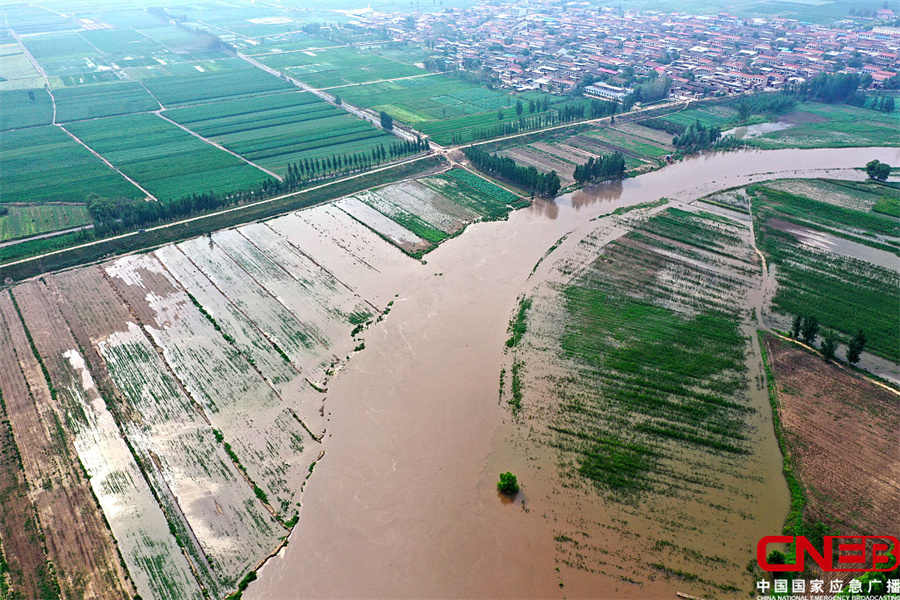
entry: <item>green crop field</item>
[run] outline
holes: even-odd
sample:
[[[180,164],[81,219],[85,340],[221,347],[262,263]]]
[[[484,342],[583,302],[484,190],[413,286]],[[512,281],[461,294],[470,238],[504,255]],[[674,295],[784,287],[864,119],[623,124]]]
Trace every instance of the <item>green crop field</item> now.
[[[125,56],[138,57],[147,57],[165,50],[162,45],[136,30],[128,28],[120,28],[110,30],[102,29],[83,31],[79,34],[92,45],[104,52],[116,58],[117,60]]]
[[[350,87],[340,90],[340,95],[350,103],[367,108],[383,110],[403,121],[413,125],[425,122],[477,113],[506,106],[507,94],[489,91],[470,84],[443,76],[438,75],[428,77]]]
[[[143,81],[151,93],[166,107],[172,107],[192,104],[205,101],[252,97],[262,94],[284,90],[295,89],[292,85],[239,59],[227,59],[222,63],[228,63],[229,69],[210,73],[190,69],[186,75],[152,78]]]
[[[142,192],[104,164],[60,129],[54,126],[43,126],[20,130],[0,132],[0,161],[4,167],[0,171],[0,202],[84,202],[89,193],[94,192],[105,197],[141,198]]]
[[[394,140],[393,136],[358,119],[308,93],[294,92],[283,94],[221,102],[166,111],[166,116],[215,141],[246,158],[282,174],[286,173],[288,163],[334,155],[344,155],[367,151],[380,144],[388,144]]]
[[[483,220],[496,220],[505,219],[512,209],[524,207],[527,203],[511,192],[494,184],[463,169],[453,169],[441,175],[422,179],[420,181],[454,202],[471,210],[480,215]]]
[[[19,35],[57,31],[76,28],[73,22],[61,16],[57,13],[35,5],[24,3],[11,3],[0,6],[0,17],[6,26],[12,27]]]
[[[64,122],[124,114],[157,110],[160,106],[138,82],[117,82],[103,85],[96,85],[56,90],[54,94],[57,104],[57,122]]]
[[[841,104],[803,103],[782,117],[784,121],[795,124],[790,128],[766,134],[752,140],[753,145],[764,149],[787,148],[842,147],[865,146],[900,146],[900,138],[897,134],[899,121],[896,114],[887,114],[877,111]]]
[[[314,37],[301,33],[293,33],[267,42],[246,48],[243,52],[248,55],[255,55],[264,54],[275,51],[286,52],[290,52],[298,50],[305,50],[311,48],[323,48],[339,45],[339,43],[328,39]]]
[[[461,141],[470,141],[475,133],[499,124],[519,120],[515,107],[517,98],[522,98],[524,105],[522,117],[528,118],[547,114],[540,111],[529,113],[528,99],[542,100],[546,97],[552,106],[558,108],[567,102],[565,98],[532,92],[517,95],[489,90],[440,75],[347,87],[334,91],[353,105],[384,111],[399,120],[415,127],[442,145],[452,143],[455,134]],[[497,118],[497,110],[503,112],[503,120]],[[569,104],[581,104],[582,100]]]
[[[340,109],[322,101],[311,94],[298,92],[191,107],[167,112],[167,116],[210,138],[253,161],[283,172],[288,162],[294,162],[300,159],[351,153],[367,150],[380,143],[394,140],[390,135],[350,116]]]
[[[220,193],[249,187],[259,184],[269,176],[235,157],[204,142],[154,114],[137,114],[72,123],[66,127],[114,165],[162,200],[175,199],[195,193],[211,191]]]
[[[657,158],[671,153],[673,149],[664,147],[649,141],[622,133],[607,127],[605,127],[588,133],[587,135],[595,138],[617,150],[621,151],[627,155],[633,155],[638,157]]]
[[[737,120],[738,116],[737,110],[731,108],[720,106],[709,106],[707,107],[689,109],[661,117],[663,120],[680,125],[685,127],[698,121],[704,126],[708,127],[713,126],[719,126],[721,127]]]
[[[860,259],[805,246],[792,234],[786,231],[779,221],[791,223],[821,231],[896,254],[900,251],[875,240],[875,235],[897,237],[900,233],[900,219],[865,210],[857,210],[761,186],[752,186],[759,247],[775,266],[779,286],[772,303],[779,312],[789,315],[815,315],[823,326],[848,338],[862,328],[869,340],[867,349],[873,353],[895,361],[900,359],[900,331],[895,318],[900,311],[900,297],[896,293],[900,279],[896,272]],[[866,186],[858,184],[849,184],[855,192],[866,192]],[[872,189],[870,195],[879,199],[878,189]]]
[[[22,51],[18,44],[1,44],[0,49],[0,89],[17,89],[41,87],[44,82],[30,60]]]
[[[44,69],[48,75],[67,75],[90,72],[97,70],[95,65],[103,63],[97,50],[92,47],[88,42],[76,33],[61,33],[47,36],[23,38],[23,43],[34,58]]]
[[[32,90],[18,90],[0,91],[0,130],[28,127],[51,124],[53,115],[52,100],[47,91],[43,89],[36,89]]]
[[[48,232],[67,229],[92,223],[91,217],[84,205],[58,204],[24,205],[14,204],[0,207],[6,210],[6,215],[0,215],[0,242],[8,240],[21,238]]]
[[[168,24],[163,24],[159,26],[141,30],[142,34],[150,38],[172,52],[185,56],[180,61],[191,60],[190,55],[212,53],[208,58],[223,58],[228,56],[220,50],[216,39],[202,32],[193,32]]]
[[[347,48],[332,48],[332,49],[274,54],[258,57],[264,64],[291,74],[298,79],[316,88],[324,88],[425,74],[422,69],[368,52],[361,52]]]
[[[152,64],[133,66],[124,66],[124,71],[130,79],[138,81],[154,78],[166,78],[176,76],[192,76],[198,74],[212,74],[236,69],[244,66],[233,61],[221,60],[221,56],[204,53],[189,55],[178,55],[171,53],[158,57],[166,63],[160,64],[154,60]]]
[[[119,77],[112,71],[92,71],[73,75],[62,75],[58,77],[63,85],[68,87],[103,83],[107,83],[119,81]]]

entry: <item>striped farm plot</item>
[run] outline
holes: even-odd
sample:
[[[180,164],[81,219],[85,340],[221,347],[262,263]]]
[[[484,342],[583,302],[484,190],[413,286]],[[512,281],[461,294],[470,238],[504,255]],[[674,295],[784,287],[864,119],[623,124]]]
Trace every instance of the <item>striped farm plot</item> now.
[[[268,339],[285,353],[294,364],[303,364],[310,356],[315,356],[322,343],[314,323],[304,323],[275,296],[257,282],[222,248],[214,240],[194,239],[177,245],[196,267],[245,314],[255,323]]]
[[[213,240],[259,285],[274,297],[315,335],[316,346],[304,362],[297,363],[299,370],[312,380],[319,380],[331,366],[334,355],[345,355],[353,349],[348,331],[353,328],[353,323],[368,320],[376,310],[342,286],[327,285],[309,286],[302,283],[287,267],[286,261],[302,259],[289,250],[287,256],[272,254],[253,243],[238,230],[226,230],[214,235]],[[304,270],[310,272],[314,264],[306,264]]]
[[[221,330],[223,334],[232,338],[237,349],[246,357],[251,357],[263,377],[281,394],[295,392],[300,385],[297,380],[302,381],[298,372],[248,316],[225,295],[187,256],[181,249],[174,245],[163,247],[156,251],[155,255],[171,276],[209,316]]]
[[[108,528],[72,445],[64,423],[66,412],[61,404],[62,396],[51,385],[31,347],[31,341],[43,343],[29,333],[19,315],[18,298],[10,290],[0,293],[0,385],[6,411],[18,443],[22,467],[30,485],[39,529],[32,529],[33,535],[39,536],[53,568],[52,574],[65,596],[125,595],[131,586],[127,582],[127,575],[115,548],[115,541]],[[39,309],[24,315],[34,324],[39,323],[40,338],[53,337],[55,332],[44,326],[44,313]]]
[[[389,217],[354,197],[348,197],[335,202],[334,206],[365,225],[409,254],[422,253],[432,248],[433,244],[412,232]]]
[[[413,232],[420,221],[432,229],[436,229],[445,234],[439,241],[463,229],[466,224],[479,219],[478,214],[451,201],[434,190],[416,181],[407,181],[357,195],[359,199],[401,223],[409,223]]]
[[[436,191],[453,203],[478,214],[481,220],[493,220],[506,219],[510,211],[528,205],[528,201],[522,199],[515,194],[464,169],[456,168],[439,175],[426,177],[418,180],[423,184]]]
[[[353,287],[342,281],[298,246],[276,232],[267,223],[254,223],[237,230],[263,254],[289,272],[299,285],[309,290],[310,299],[315,305],[319,323],[337,320],[355,325],[374,315],[381,309],[355,291]]]
[[[382,308],[393,299],[393,293],[384,292],[398,286],[385,284],[385,279],[394,280],[415,267],[415,263],[384,241],[381,236],[344,212],[331,205],[324,205],[293,213],[264,223],[268,227],[305,255],[314,258],[315,262],[333,277],[376,306]]]
[[[201,598],[202,594],[188,563],[169,530],[167,519],[155,499],[102,396],[54,297],[40,281],[33,281],[17,288],[16,293],[27,328],[34,331],[33,338],[64,409],[63,421],[77,455],[87,474],[92,488],[140,595],[157,598],[178,599]]]
[[[556,171],[561,180],[563,186],[571,185],[574,181],[574,172],[575,164],[568,161],[561,156],[544,151],[533,146],[524,146],[505,149],[500,154],[513,159],[519,164],[525,166],[532,166],[542,173],[548,173],[552,171]]]
[[[369,152],[381,144],[390,144],[394,137],[366,121],[361,120],[307,92],[292,92],[260,97],[212,103],[166,111],[167,117],[208,138],[251,161],[286,176],[288,163]]]
[[[139,593],[144,597],[175,599],[202,599],[202,593],[187,561],[169,530],[167,520],[151,491],[126,443],[120,435],[116,423],[104,403],[83,358],[76,349],[63,353],[74,372],[69,391],[79,401],[80,417],[70,416],[74,433],[74,445],[91,481],[91,485],[116,539]]]
[[[266,382],[250,358],[244,356],[191,301],[188,295],[154,256],[129,256],[106,265],[105,270],[116,287],[141,320],[144,328],[161,351],[166,363],[193,401],[198,404],[237,465],[244,470],[259,499],[284,520],[290,519],[295,512],[301,484],[308,472],[309,459],[304,454],[303,441],[310,437],[275,390]],[[255,288],[245,280],[237,284],[237,290]]]
[[[211,593],[227,592],[242,574],[255,566],[259,556],[269,551],[283,532],[258,501],[216,438],[212,428],[192,406],[175,381],[159,363],[157,354],[140,329],[132,322],[127,331],[114,333],[99,344],[99,350],[109,369],[112,380],[141,418],[140,422],[129,423],[125,429],[136,453],[151,458],[155,468],[147,477],[159,490],[159,497],[188,551],[200,579]]]
[[[109,380],[124,400],[122,414],[128,416],[120,424],[130,446],[143,465],[147,480],[201,583],[212,594],[221,595],[229,590],[246,570],[254,566],[260,553],[268,552],[282,530],[270,517],[216,439],[212,429],[169,373],[153,346],[98,270],[84,269],[48,278],[48,285],[54,290],[75,330],[83,332],[79,342],[96,351],[102,357]],[[144,571],[153,573],[154,562],[130,567],[133,577]]]
[[[176,246],[167,246],[156,251],[156,256],[172,276],[207,314],[224,336],[228,336],[239,352],[253,364],[260,374],[281,398],[290,398],[289,408],[311,432],[320,435],[324,428],[324,418],[319,411],[323,397],[309,385],[307,378],[317,379],[289,359],[241,308],[233,302]]]

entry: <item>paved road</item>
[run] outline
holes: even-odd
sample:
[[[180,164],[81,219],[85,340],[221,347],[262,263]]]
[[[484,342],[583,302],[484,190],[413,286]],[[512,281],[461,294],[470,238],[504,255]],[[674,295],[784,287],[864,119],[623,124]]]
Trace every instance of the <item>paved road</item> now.
[[[27,242],[54,237],[80,231],[92,229],[95,226],[92,224],[63,230],[59,230],[47,233],[10,241],[0,243],[0,248],[12,246]]]
[[[269,67],[249,56],[238,52],[236,56],[244,60],[252,65],[273,75],[285,80],[303,90],[311,93],[331,104],[337,106],[361,119],[368,121],[376,127],[382,129],[379,116],[370,111],[359,108],[345,102],[337,104],[334,96],[322,90],[313,87],[301,81],[283,74],[275,69]],[[398,125],[389,132],[402,139],[413,141],[417,140],[417,134]]]

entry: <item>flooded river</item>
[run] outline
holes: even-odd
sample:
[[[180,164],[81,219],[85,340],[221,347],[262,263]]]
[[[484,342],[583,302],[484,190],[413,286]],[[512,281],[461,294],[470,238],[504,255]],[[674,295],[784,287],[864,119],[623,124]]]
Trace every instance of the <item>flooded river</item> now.
[[[498,403],[498,374],[503,363],[507,324],[519,296],[539,284],[548,271],[545,266],[572,251],[583,237],[605,222],[590,220],[620,207],[665,198],[685,202],[724,188],[780,177],[832,177],[864,179],[864,172],[852,170],[875,158],[897,166],[900,156],[898,149],[832,149],[812,150],[745,151],[696,157],[616,185],[590,188],[510,214],[509,222],[479,223],[426,256],[427,265],[410,260],[394,272],[380,274],[384,297],[397,296],[389,316],[366,332],[366,346],[330,384],[326,404],[329,420],[323,447],[326,453],[305,488],[300,522],[283,552],[265,565],[245,595],[249,598],[424,597],[615,597],[610,579],[580,571],[558,572],[552,521],[554,490],[540,490],[541,470],[556,469],[550,457],[516,447],[507,409]],[[788,509],[777,446],[765,450],[772,463],[767,472],[780,492],[758,525],[759,535],[777,533]],[[503,503],[496,493],[497,472],[509,469],[521,474],[524,503]],[[569,236],[529,279],[534,264],[564,233]],[[671,597],[672,589],[663,584],[643,594]]]

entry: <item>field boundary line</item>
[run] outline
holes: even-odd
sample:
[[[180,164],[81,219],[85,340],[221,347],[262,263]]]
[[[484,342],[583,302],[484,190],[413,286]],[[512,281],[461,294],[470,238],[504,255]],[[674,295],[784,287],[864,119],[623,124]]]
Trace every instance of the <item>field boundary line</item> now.
[[[28,237],[0,242],[0,248],[12,246],[27,242],[49,238],[94,228],[94,224],[92,223],[86,225],[34,235]]]
[[[465,144],[454,145],[443,147],[448,150],[459,149],[503,141],[516,138],[585,125],[598,124],[605,122],[610,122],[611,116],[605,116],[594,119],[590,119],[540,128],[532,130],[484,140],[473,141]],[[651,106],[621,114],[619,118],[630,118],[643,112],[654,110],[658,110],[660,106]],[[679,112],[686,109],[693,101],[685,101],[682,107],[672,112]],[[429,143],[436,146],[436,144],[429,139]]]
[[[54,124],[58,127],[74,140],[85,148],[109,167],[142,191],[148,197],[154,201],[159,202],[158,198],[120,170],[104,157],[89,146],[79,138],[69,131],[61,124]]]
[[[872,377],[865,371],[850,369],[837,359],[826,362],[833,365],[851,375],[859,377],[900,397],[900,391]],[[766,328],[765,332],[780,339],[791,343],[802,348],[818,357],[822,356],[821,352],[812,346],[808,345],[801,341],[790,337],[783,334],[774,329]]]
[[[23,52],[28,58],[37,71],[47,84],[49,89],[49,79],[47,74],[43,67],[39,64],[21,40],[17,32],[13,28],[8,28],[14,38]]]
[[[419,137],[408,131],[395,126],[389,130],[383,128],[378,117],[364,109],[349,104],[345,102],[337,103],[334,96],[293,77],[285,74],[256,60],[250,56],[237,51],[236,56],[254,66],[282,80],[287,82],[304,91],[309,92],[332,105],[342,109],[358,118],[368,122],[373,126],[405,140],[414,141]],[[409,126],[403,125],[407,130]]]
[[[151,111],[162,119],[176,126],[184,131],[208,144],[233,156],[267,174],[279,181],[283,181],[283,178],[275,173],[255,163],[232,151],[217,143],[182,125],[162,114],[161,110]]]
[[[317,88],[319,90],[326,91],[373,84],[398,81],[441,75],[443,73],[436,72],[432,73],[427,73],[388,79],[382,79],[370,81],[345,84],[336,86]]]
[[[156,101],[160,108],[159,107],[159,111],[166,110],[166,108],[150,89],[149,90],[142,79],[140,82],[141,87]],[[150,112],[155,112],[154,110]]]

